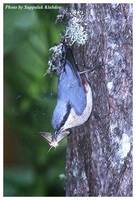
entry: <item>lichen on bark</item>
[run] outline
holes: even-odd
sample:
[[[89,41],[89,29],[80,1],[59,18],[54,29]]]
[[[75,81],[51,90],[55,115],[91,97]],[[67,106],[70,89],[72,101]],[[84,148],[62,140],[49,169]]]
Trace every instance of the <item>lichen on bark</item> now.
[[[84,20],[88,37],[88,40],[85,46],[80,47],[74,46],[74,54],[78,65],[81,70],[83,70],[84,66],[89,69],[96,69],[90,73],[88,77],[92,88],[93,96],[93,111],[88,121],[83,126],[72,129],[72,134],[69,135],[68,140],[66,163],[66,196],[132,196],[132,4],[81,4],[75,8],[81,10],[84,14]]]

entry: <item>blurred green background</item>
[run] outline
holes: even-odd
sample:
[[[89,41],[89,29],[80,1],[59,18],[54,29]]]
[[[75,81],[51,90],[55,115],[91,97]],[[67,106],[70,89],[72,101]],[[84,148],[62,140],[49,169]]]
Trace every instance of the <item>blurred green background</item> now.
[[[56,17],[58,13],[58,9],[26,10],[10,9],[6,9],[6,3],[4,6],[4,196],[65,196],[65,161],[66,141],[63,141],[60,146],[55,150],[48,151],[49,147],[46,141],[39,134],[40,131],[52,131],[51,124],[51,117],[56,101],[57,77],[48,75],[44,77],[44,75],[48,67],[48,49],[60,41],[60,34],[64,28],[62,24],[55,24]],[[17,6],[20,4],[7,4],[13,6]]]

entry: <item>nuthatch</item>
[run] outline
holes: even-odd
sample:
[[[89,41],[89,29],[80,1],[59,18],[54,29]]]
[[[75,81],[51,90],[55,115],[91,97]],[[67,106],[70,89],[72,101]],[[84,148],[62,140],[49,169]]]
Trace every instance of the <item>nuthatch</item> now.
[[[71,48],[65,46],[65,62],[63,62],[63,66],[59,74],[58,83],[58,92],[57,103],[53,113],[52,120],[52,125],[55,130],[55,131],[51,136],[51,134],[47,132],[43,132],[42,135],[49,143],[51,147],[56,147],[61,140],[70,133],[69,130],[70,129],[81,125],[88,120],[92,110],[92,93],[91,88],[85,76],[81,75],[75,63]]]

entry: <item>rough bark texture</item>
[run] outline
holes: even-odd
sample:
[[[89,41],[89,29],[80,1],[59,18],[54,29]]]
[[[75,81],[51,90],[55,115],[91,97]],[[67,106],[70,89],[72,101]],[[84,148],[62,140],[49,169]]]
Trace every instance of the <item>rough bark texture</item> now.
[[[95,67],[95,70],[91,73],[89,73],[89,78],[93,94],[93,111],[88,121],[83,126],[73,129],[72,132],[68,138],[68,142],[66,164],[66,175],[67,179],[66,184],[66,196],[132,196],[132,115],[132,4],[85,4],[79,6],[79,9],[84,11],[87,31],[89,36],[87,44],[82,48],[74,48],[74,54],[80,69],[83,69],[83,51],[84,53],[85,66],[89,68]]]

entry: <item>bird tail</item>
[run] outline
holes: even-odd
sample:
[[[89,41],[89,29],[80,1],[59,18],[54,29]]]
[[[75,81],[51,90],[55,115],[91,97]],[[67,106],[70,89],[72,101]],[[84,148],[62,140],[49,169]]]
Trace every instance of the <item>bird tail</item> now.
[[[70,62],[70,63],[72,67],[72,69],[77,76],[77,71],[79,71],[77,64],[76,64],[72,49],[72,48],[67,45],[63,42],[64,47],[65,51],[65,59]]]

